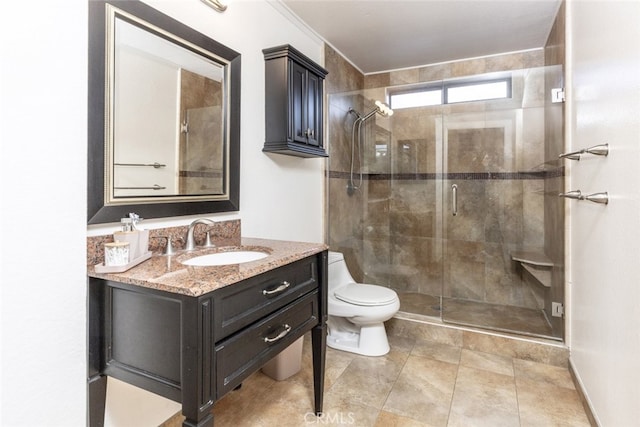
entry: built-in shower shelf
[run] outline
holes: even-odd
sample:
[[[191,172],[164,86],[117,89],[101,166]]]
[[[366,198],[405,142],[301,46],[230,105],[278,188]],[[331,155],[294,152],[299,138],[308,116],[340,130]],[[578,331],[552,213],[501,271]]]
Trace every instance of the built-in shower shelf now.
[[[547,288],[551,288],[551,279],[552,275],[551,271],[553,264],[551,260],[543,253],[531,251],[519,251],[511,253],[511,258],[515,261],[520,263],[524,270],[526,270],[538,282],[543,286]]]
[[[549,288],[551,287],[551,272],[550,267],[543,267],[531,264],[521,263],[523,269],[530,273],[542,286]]]
[[[511,253],[512,260],[519,262],[538,266],[549,267],[553,267],[553,262],[545,254],[537,252],[531,251],[517,251]]]

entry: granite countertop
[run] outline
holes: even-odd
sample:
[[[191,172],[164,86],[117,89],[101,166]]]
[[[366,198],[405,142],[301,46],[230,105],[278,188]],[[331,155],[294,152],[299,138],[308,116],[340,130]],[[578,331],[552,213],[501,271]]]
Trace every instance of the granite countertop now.
[[[191,251],[177,251],[173,256],[167,256],[155,254],[149,259],[134,267],[122,273],[96,273],[94,265],[88,265],[88,276],[108,280],[191,296],[199,296],[301,259],[328,249],[327,245],[319,243],[310,243],[251,238],[241,238],[241,244],[242,250],[256,250],[270,253],[267,257],[259,260],[245,263],[220,266],[187,266],[180,262],[196,256],[239,249],[239,246],[224,246],[213,248],[204,248]]]

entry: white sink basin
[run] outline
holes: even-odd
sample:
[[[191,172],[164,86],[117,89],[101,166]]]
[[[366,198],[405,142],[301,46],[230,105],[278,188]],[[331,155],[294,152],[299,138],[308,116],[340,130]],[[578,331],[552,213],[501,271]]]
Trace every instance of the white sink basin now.
[[[221,252],[199,256],[180,262],[183,264],[191,266],[218,266],[244,263],[258,260],[267,257],[268,253],[257,251],[231,251],[227,252]]]

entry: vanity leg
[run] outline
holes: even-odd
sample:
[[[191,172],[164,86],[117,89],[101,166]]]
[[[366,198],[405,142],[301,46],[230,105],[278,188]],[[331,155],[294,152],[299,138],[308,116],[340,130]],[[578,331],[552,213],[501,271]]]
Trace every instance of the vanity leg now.
[[[100,427],[104,426],[104,420],[106,399],[107,381],[107,376],[100,375],[89,379],[88,384],[88,399],[89,403],[88,418],[88,427]]]
[[[209,415],[202,419],[198,422],[197,421],[193,421],[188,418],[185,419],[182,425],[182,427],[213,427],[214,423],[213,422],[213,416],[214,415],[210,414]]]
[[[312,328],[312,344],[313,366],[314,388],[315,412],[318,416],[322,415],[323,402],[324,382],[326,347],[326,342],[327,328],[325,323]]]
[[[88,350],[87,389],[87,426],[92,427],[102,427],[104,423],[105,410],[106,406],[107,376],[102,373],[106,358],[105,343],[105,337],[106,287],[96,279],[89,278],[87,297],[88,302],[87,319]]]

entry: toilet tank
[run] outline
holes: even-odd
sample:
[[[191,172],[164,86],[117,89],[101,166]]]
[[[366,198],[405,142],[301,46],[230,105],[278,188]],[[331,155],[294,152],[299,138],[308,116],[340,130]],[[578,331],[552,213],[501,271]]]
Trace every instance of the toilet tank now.
[[[348,269],[342,253],[329,251],[328,256],[328,289],[335,289],[348,283],[355,282]]]

